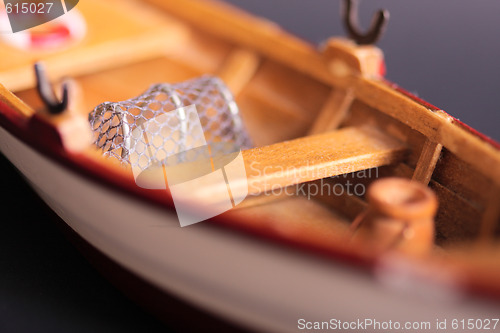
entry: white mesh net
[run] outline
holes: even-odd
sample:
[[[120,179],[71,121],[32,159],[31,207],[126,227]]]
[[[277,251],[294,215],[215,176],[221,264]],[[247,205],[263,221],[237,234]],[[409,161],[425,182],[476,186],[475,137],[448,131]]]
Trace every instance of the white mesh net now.
[[[94,134],[95,144],[102,150],[104,155],[116,158],[136,168],[143,170],[156,163],[164,161],[170,156],[175,155],[182,159],[181,152],[190,150],[202,152],[205,150],[196,149],[206,142],[213,149],[230,149],[231,151],[211,152],[215,153],[230,153],[236,150],[251,148],[251,143],[240,117],[238,107],[224,83],[218,77],[205,76],[176,84],[158,84],[151,87],[142,95],[126,101],[114,103],[108,102],[99,105],[90,113],[89,118]],[[187,108],[194,105],[198,116],[192,112],[193,108]]]

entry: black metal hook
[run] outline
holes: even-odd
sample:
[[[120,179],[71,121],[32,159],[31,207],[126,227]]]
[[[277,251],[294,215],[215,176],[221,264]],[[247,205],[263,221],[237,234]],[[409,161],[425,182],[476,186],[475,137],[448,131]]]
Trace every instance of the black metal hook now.
[[[371,25],[368,31],[365,33],[360,32],[358,20],[358,0],[344,0],[343,13],[343,17],[344,25],[350,38],[354,40],[359,45],[373,44],[379,40],[386,28],[389,17],[389,12],[386,10],[379,10],[373,18]]]
[[[67,84],[63,82],[62,89],[62,97],[61,101],[58,100],[50,83],[46,75],[45,68],[42,63],[36,63],[34,67],[37,83],[37,89],[40,97],[46,106],[48,110],[51,114],[59,114],[66,110],[68,106],[69,102],[69,89]]]

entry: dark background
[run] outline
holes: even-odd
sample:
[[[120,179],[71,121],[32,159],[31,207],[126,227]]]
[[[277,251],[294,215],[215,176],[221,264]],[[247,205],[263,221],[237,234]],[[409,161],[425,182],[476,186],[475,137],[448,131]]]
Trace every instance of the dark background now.
[[[93,268],[66,239],[54,223],[53,217],[7,161],[1,156],[0,161],[1,180],[0,257],[0,332],[143,332],[171,331],[167,327],[122,295]],[[388,30],[378,45],[385,51],[389,79],[500,142],[499,78],[500,74],[500,1],[494,0],[415,0],[411,1],[381,0],[361,1],[360,12],[362,24],[367,27],[375,10],[386,7],[391,13]],[[287,30],[317,45],[332,35],[344,35],[339,16],[339,1],[333,0],[229,0],[235,4],[279,23]]]

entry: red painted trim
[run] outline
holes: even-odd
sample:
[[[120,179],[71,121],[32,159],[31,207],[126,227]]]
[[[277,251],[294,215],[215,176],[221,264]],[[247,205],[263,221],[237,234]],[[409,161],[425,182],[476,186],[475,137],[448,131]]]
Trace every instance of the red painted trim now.
[[[482,140],[488,143],[498,150],[500,150],[500,143],[487,136],[473,128],[457,119],[453,117],[453,122],[467,131],[475,136],[479,137]]]
[[[421,105],[431,110],[432,111],[437,111],[441,109],[431,104],[416,96],[402,88],[396,84],[390,81],[384,79],[383,82],[391,88],[395,90],[409,98]]]
[[[480,277],[475,279],[473,278],[465,282],[463,287],[466,292],[473,295],[478,295],[486,299],[497,302],[500,300],[500,286],[489,283],[484,283]]]

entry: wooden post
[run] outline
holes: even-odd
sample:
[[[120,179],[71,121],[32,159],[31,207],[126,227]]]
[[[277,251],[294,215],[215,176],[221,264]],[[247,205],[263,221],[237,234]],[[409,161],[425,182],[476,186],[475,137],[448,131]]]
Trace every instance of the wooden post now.
[[[421,183],[425,185],[428,185],[432,177],[433,172],[441,154],[442,148],[443,146],[428,139],[424,143],[421,154],[417,163],[412,179]]]
[[[358,232],[361,237],[354,240],[359,242],[368,240],[373,250],[380,253],[386,251],[393,250],[415,255],[426,255],[432,250],[434,242],[434,218],[438,205],[437,197],[429,188],[419,183],[403,178],[384,178],[372,184],[367,193],[369,208],[355,220],[357,230],[354,235]]]
[[[384,60],[382,51],[376,47],[371,45],[359,46],[348,40],[337,38],[331,38],[323,48],[322,54],[332,75],[341,79],[351,76],[376,77],[383,77]],[[308,134],[316,134],[338,128],[348,113],[354,99],[354,91],[352,87],[342,88],[338,87],[333,89],[324,106],[319,113]]]
[[[335,89],[330,94],[327,101],[319,113],[314,123],[309,132],[309,135],[317,134],[331,130],[337,129],[345,118],[349,110],[354,99],[354,94],[353,89],[342,90],[342,89],[337,90]]]
[[[56,144],[61,146],[65,150],[72,153],[77,153],[82,151],[89,147],[92,143],[92,132],[86,115],[81,111],[82,97],[81,90],[78,84],[74,81],[67,81],[70,93],[68,109],[61,114],[53,115],[46,110],[41,110],[33,115],[30,119],[29,124],[30,131],[41,140],[51,144]]]

